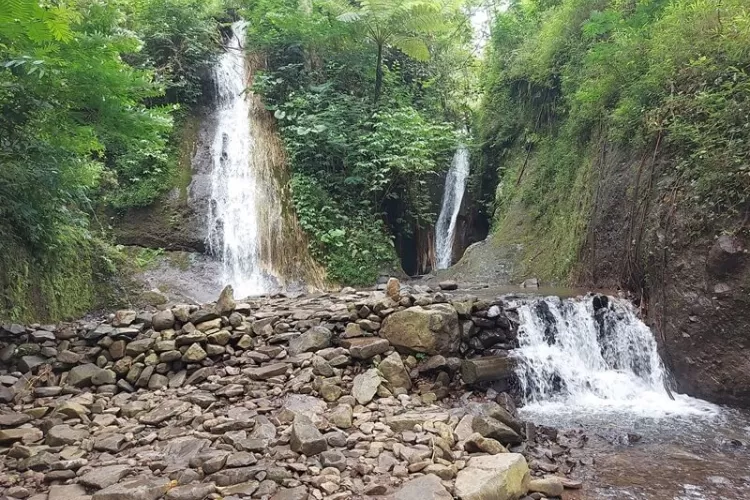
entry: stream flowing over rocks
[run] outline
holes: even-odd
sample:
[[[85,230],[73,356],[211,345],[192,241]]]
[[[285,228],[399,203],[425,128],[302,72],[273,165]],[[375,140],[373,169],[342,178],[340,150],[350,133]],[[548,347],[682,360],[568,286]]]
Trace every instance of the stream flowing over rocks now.
[[[508,352],[517,346],[518,308],[502,298],[489,301],[459,294],[452,283],[441,284],[444,289],[402,286],[393,278],[382,292],[345,289],[340,293],[298,297],[276,296],[236,302],[228,286],[214,305],[179,304],[151,310],[120,310],[104,318],[53,325],[3,325],[0,352],[0,494],[7,498],[46,500],[196,500],[212,498],[333,499],[358,498],[500,500],[556,498],[581,485],[575,478],[586,436],[580,431],[562,432],[521,421],[516,410],[515,364]]]

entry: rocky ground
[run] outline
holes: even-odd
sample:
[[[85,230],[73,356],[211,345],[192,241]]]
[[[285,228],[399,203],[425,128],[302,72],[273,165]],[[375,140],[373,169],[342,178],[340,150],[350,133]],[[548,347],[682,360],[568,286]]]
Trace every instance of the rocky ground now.
[[[120,310],[106,318],[58,325],[0,326],[0,494],[7,498],[46,500],[183,500],[257,498],[285,499],[358,498],[500,500],[556,498],[581,484],[569,477],[580,465],[585,436],[536,427],[518,419],[512,394],[495,390],[508,388],[513,369],[506,352],[514,347],[516,322],[512,304],[502,299],[487,301],[427,287],[402,287],[393,279],[383,291],[358,292],[350,288],[331,295],[265,298],[237,304],[228,288],[214,305],[169,305],[148,311]],[[454,289],[454,283],[444,283],[441,288]]]

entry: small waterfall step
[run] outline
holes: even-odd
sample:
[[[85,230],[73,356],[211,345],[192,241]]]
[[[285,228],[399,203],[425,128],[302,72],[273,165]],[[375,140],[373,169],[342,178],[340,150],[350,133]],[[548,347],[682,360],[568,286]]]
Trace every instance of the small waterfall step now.
[[[553,297],[515,299],[520,323],[518,330],[518,348],[512,352],[518,361],[516,370],[527,411],[534,413],[572,413],[623,412],[651,417],[715,412],[715,406],[684,395],[674,394],[668,389],[668,374],[658,352],[656,339],[649,327],[640,320],[634,308],[628,301],[602,295],[564,299]]]

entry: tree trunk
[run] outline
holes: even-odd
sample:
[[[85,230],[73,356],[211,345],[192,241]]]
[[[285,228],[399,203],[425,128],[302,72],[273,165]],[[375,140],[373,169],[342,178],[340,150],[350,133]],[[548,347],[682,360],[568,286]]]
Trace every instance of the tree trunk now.
[[[377,103],[379,99],[381,91],[383,78],[382,60],[383,50],[383,44],[379,42],[378,47],[376,66],[376,74],[375,89],[374,102]]]

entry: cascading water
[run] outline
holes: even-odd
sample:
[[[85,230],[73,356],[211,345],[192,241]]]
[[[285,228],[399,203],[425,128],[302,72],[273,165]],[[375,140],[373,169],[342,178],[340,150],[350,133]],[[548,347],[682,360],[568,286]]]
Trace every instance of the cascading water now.
[[[271,287],[270,279],[263,273],[260,259],[262,214],[259,202],[262,196],[259,175],[252,162],[252,150],[256,147],[250,117],[251,107],[247,91],[248,75],[244,50],[245,23],[240,21],[233,24],[230,38],[213,71],[216,105],[215,113],[216,126],[211,147],[212,164],[208,242],[211,253],[219,257],[222,263],[223,283],[231,284],[238,296],[256,295],[265,292]]]
[[[526,401],[525,411],[538,414],[581,412],[590,414],[601,412],[627,412],[650,417],[715,412],[713,405],[679,394],[671,395],[666,386],[666,372],[657,351],[657,345],[653,333],[637,316],[631,305],[624,301],[604,296],[562,300],[554,296],[522,302],[518,308],[520,320],[517,354],[521,360],[517,372]]]
[[[456,151],[446,178],[441,208],[435,230],[436,269],[446,269],[451,266],[456,224],[464,193],[466,182],[470,169],[468,148],[461,144]]]

